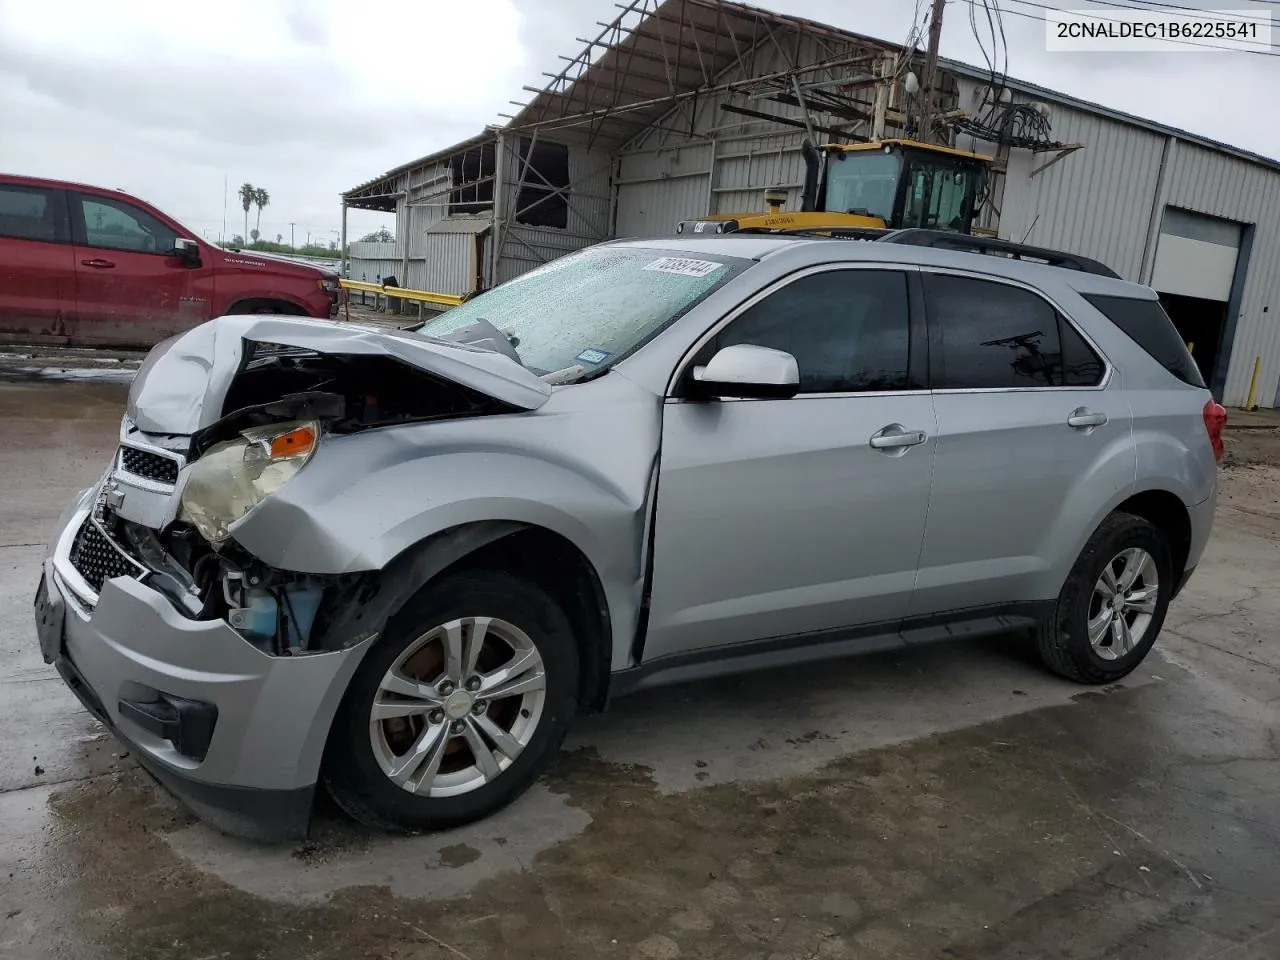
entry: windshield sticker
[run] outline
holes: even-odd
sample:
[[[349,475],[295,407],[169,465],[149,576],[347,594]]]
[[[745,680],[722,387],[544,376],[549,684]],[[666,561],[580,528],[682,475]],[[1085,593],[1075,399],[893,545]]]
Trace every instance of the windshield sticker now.
[[[673,257],[662,257],[645,266],[643,270],[675,274],[698,278],[706,277],[724,265],[716,262],[693,259]]]
[[[598,365],[608,360],[612,355],[610,352],[595,348],[589,348],[584,350],[574,358],[583,363]]]

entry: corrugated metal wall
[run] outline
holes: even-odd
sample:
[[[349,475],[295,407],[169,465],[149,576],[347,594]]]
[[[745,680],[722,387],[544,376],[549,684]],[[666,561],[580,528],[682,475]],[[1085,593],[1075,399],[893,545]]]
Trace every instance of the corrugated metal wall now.
[[[1001,195],[996,195],[1000,237],[1075,252],[1101,260],[1127,279],[1149,283],[1159,218],[1167,205],[1245,224],[1256,224],[1223,398],[1229,406],[1246,402],[1254,357],[1262,357],[1258,403],[1274,406],[1280,377],[1280,329],[1269,308],[1280,303],[1280,171],[1153,132],[1119,120],[1050,102],[1050,118],[1055,141],[1086,145],[1033,177],[1031,171],[1054,156],[1017,150],[1010,157]],[[1158,197],[1162,157],[1166,167],[1163,195]],[[990,154],[993,145],[980,143],[970,148]]]
[[[1035,175],[1032,171],[1053,158],[1054,154],[1015,150],[1009,155],[1002,196],[993,198],[999,211],[999,234],[1002,238],[1070,251],[1101,260],[1127,279],[1141,280],[1165,138],[1133,126],[1053,104],[1050,115],[1054,140],[1066,143],[1082,143],[1086,145]],[[991,154],[994,145],[979,143],[976,151]]]
[[[397,245],[402,259],[393,272],[401,286],[416,289],[431,289],[424,286],[426,279],[427,230],[443,218],[447,210],[448,192],[451,182],[448,163],[442,163],[409,171],[400,187],[406,193],[397,201]],[[406,246],[408,255],[407,271],[404,262]]]
[[[652,237],[673,234],[677,222],[715,213],[764,211],[764,190],[780,185],[788,188],[787,209],[799,209],[804,166],[799,147],[806,135],[804,130],[746,118],[720,109],[725,103],[799,120],[805,115],[800,108],[765,100],[755,101],[741,94],[723,92],[697,101],[691,136],[669,136],[657,130],[643,134],[621,150],[617,214],[618,236]],[[786,70],[789,65],[771,43],[759,50],[751,74],[760,75]],[[802,39],[793,59],[800,64],[831,59],[832,53],[808,36]],[[847,121],[842,118],[814,113],[813,122],[822,127]],[[676,121],[688,126],[687,114],[674,112],[662,120],[664,127]],[[724,83],[744,78],[740,67],[719,78]],[[873,91],[858,94],[870,109]],[[828,139],[824,134],[816,135],[819,142]]]
[[[1265,406],[1275,405],[1280,371],[1280,314],[1269,308],[1280,308],[1280,172],[1179,140],[1171,154],[1167,174],[1167,204],[1256,226],[1243,291],[1224,396],[1228,406],[1245,403],[1255,357],[1262,357],[1258,401]]]
[[[507,227],[501,233],[501,248],[496,280],[502,282],[567,253],[610,238],[612,234],[611,212],[614,159],[608,151],[590,150],[572,144],[568,148],[568,164],[569,180],[567,221],[564,229],[526,225],[515,222],[521,167],[518,138],[507,138],[504,162],[503,219]],[[530,174],[526,182],[541,183]],[[545,143],[553,138],[547,137],[539,139]]]
[[[349,244],[349,266],[348,277],[353,280],[372,282],[379,282],[383,277],[394,276],[399,272],[401,260],[398,245],[394,242],[355,241]]]

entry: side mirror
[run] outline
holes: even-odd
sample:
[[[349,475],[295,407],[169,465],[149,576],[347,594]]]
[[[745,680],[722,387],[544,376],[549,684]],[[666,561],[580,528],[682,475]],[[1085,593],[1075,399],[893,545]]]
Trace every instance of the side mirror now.
[[[174,242],[173,255],[180,259],[186,266],[196,266],[200,264],[201,260],[199,244],[193,240],[185,238],[177,238]]]
[[[747,344],[727,346],[718,351],[704,367],[695,368],[689,385],[691,394],[698,398],[784,399],[795,396],[799,389],[799,374],[797,360],[790,354],[780,350]]]

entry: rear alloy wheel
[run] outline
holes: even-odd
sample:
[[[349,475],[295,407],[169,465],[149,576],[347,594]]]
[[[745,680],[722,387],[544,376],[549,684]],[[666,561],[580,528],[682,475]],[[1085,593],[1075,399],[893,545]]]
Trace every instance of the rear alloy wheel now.
[[[1053,671],[1078,682],[1098,684],[1112,683],[1128,674],[1145,658],[1162,626],[1170,598],[1168,586],[1173,580],[1169,550],[1161,531],[1142,517],[1118,512],[1107,517],[1087,543],[1067,579],[1049,622],[1038,633],[1038,646],[1043,661]]]
[[[1109,661],[1121,660],[1143,642],[1159,600],[1159,577],[1155,562],[1150,553],[1140,547],[1133,547],[1122,551],[1106,564],[1095,586],[1089,609],[1088,634],[1092,649],[1099,658]]]
[[[578,658],[570,624],[555,603],[533,584],[501,573],[469,572],[428,586],[409,602],[356,672],[335,722],[326,753],[324,780],[340,806],[361,822],[387,829],[431,829],[457,825],[483,817],[514,799],[533,782],[559,746],[576,708]]]

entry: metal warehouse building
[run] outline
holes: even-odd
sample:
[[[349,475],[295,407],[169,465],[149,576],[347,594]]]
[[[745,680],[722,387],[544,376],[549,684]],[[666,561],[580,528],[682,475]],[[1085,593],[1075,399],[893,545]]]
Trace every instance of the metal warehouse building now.
[[[634,0],[544,84],[525,88],[532,97],[502,126],[491,126],[465,142],[398,167],[343,194],[343,216],[349,207],[397,213],[396,243],[352,251],[351,277],[385,277],[391,267],[400,286],[458,294],[486,288],[582,246],[616,237],[669,235],[679,221],[713,214],[764,210],[764,190],[785,185],[788,210],[798,209],[803,173],[801,142],[859,142],[881,129],[884,137],[907,136],[905,72],[922,70],[920,52],[790,16],[717,0]],[[964,64],[943,59],[935,83],[937,128],[951,145],[997,158],[978,226],[1002,238],[1061,249],[1101,260],[1123,276],[1155,286],[1219,400],[1244,405],[1259,357],[1256,403],[1276,406],[1280,371],[1280,328],[1269,308],[1280,303],[1280,162]]]

